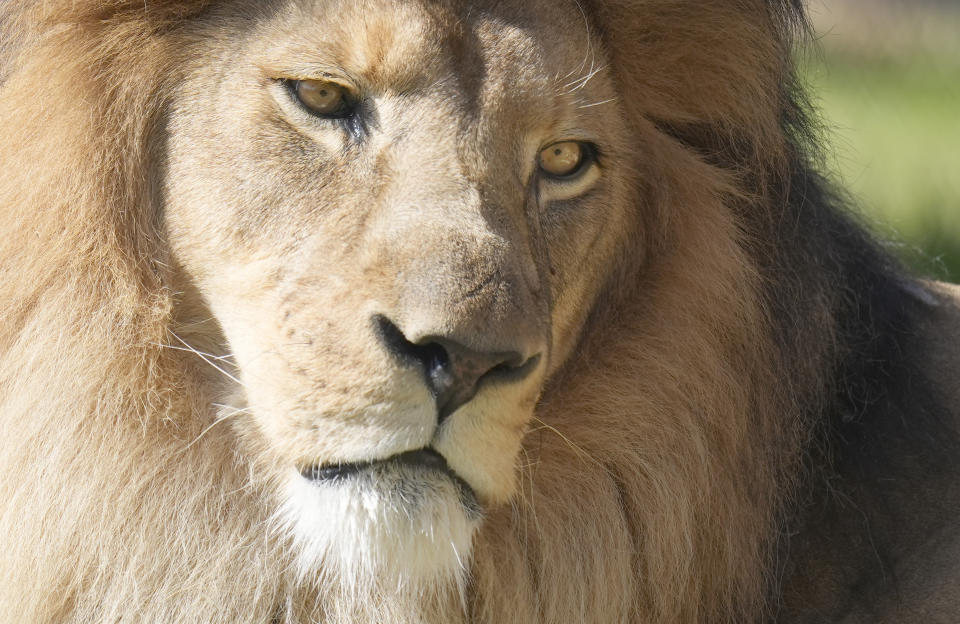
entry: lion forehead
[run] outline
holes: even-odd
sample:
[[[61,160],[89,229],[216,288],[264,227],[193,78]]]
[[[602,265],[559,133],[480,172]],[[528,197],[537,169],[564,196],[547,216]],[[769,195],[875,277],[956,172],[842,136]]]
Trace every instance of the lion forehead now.
[[[271,43],[262,50],[268,60],[293,68],[341,71],[371,90],[411,95],[444,86],[463,97],[508,99],[512,97],[545,98],[557,96],[556,86],[571,85],[589,73],[604,69],[600,61],[599,42],[593,40],[588,22],[572,2],[552,3],[546,11],[540,2],[517,6],[499,4],[398,2],[385,0],[376,3],[376,10],[370,10],[370,3],[343,2],[324,4],[305,14],[295,3],[260,25],[258,33]],[[577,33],[573,36],[555,36],[564,30]],[[549,58],[550,68],[544,68],[544,60]]]

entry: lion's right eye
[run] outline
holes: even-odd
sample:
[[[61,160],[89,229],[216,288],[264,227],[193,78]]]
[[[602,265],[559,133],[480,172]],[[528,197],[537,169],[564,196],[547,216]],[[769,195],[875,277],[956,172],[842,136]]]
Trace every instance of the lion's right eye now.
[[[559,180],[576,178],[592,162],[595,152],[590,144],[578,141],[562,141],[550,145],[540,151],[538,158],[539,167],[541,171],[551,178]]]
[[[288,83],[294,95],[300,104],[313,114],[323,117],[337,118],[349,116],[353,109],[348,89],[342,85],[332,82],[317,80],[295,80]]]

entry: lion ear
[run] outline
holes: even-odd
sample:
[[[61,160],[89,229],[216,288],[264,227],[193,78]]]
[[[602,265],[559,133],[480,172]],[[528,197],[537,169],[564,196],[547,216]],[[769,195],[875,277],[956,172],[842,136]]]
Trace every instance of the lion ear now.
[[[769,153],[771,140],[779,143],[784,73],[790,71],[789,48],[782,26],[789,17],[800,13],[795,0],[590,0],[595,26],[611,59],[626,107],[632,115],[648,119],[660,127],[679,134],[709,132],[751,142],[754,150]]]

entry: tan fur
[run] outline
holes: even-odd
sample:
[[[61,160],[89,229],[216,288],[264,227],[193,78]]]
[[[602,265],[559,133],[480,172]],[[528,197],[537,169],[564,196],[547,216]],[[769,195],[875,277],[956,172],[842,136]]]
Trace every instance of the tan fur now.
[[[563,239],[552,251],[559,269],[549,287],[561,293],[549,320],[556,357],[515,403],[529,406],[539,396],[535,414],[505,412],[503,429],[490,434],[489,446],[519,444],[490,468],[479,455],[454,466],[477,480],[485,508],[464,593],[443,582],[405,600],[388,588],[366,588],[361,600],[336,583],[320,586],[295,574],[291,544],[273,522],[283,459],[355,447],[360,437],[297,438],[302,423],[275,420],[276,432],[246,420],[215,426],[228,382],[185,346],[220,356],[223,339],[204,298],[220,292],[247,299],[234,285],[206,288],[198,277],[210,252],[195,251],[216,238],[224,257],[248,258],[250,239],[229,240],[214,224],[198,228],[183,206],[204,193],[171,187],[157,164],[191,173],[243,198],[227,180],[247,159],[212,167],[211,146],[158,140],[170,127],[212,127],[223,120],[190,117],[212,56],[234,57],[237,42],[212,37],[225,2],[135,1],[18,2],[0,6],[0,128],[0,275],[3,325],[0,329],[0,535],[6,536],[0,566],[0,622],[289,622],[742,622],[765,615],[776,527],[807,430],[768,415],[794,410],[775,388],[778,374],[756,269],[743,250],[750,237],[733,209],[765,192],[735,169],[717,167],[668,136],[656,125],[714,124],[739,142],[755,166],[775,175],[787,150],[779,126],[780,88],[787,70],[776,26],[762,2],[606,1],[587,3],[510,3],[517,15],[542,17],[541,33],[571,32],[559,47],[574,77],[600,71],[578,103],[613,107],[609,164],[619,183],[599,193],[610,224],[591,239]],[[411,59],[441,59],[445,48],[400,50],[392,13],[363,27],[364,45],[345,46],[358,74],[420,88],[430,69]],[[437,107],[470,93],[494,99],[517,84],[486,85],[467,63],[450,70],[465,77]],[[348,326],[356,308],[311,305],[304,294],[295,313]],[[449,131],[439,121],[431,143],[411,129],[421,167],[447,171],[432,159]],[[480,160],[501,153],[493,125],[458,144]],[[344,271],[355,293],[389,283],[397,275]],[[457,440],[486,435],[462,419],[450,425]],[[271,271],[259,271],[250,292],[273,288]],[[407,250],[412,267],[428,256],[419,242]],[[494,313],[457,307],[446,320]],[[507,264],[516,282],[533,279],[520,264]],[[459,275],[484,269],[482,264],[441,269]],[[298,43],[297,34],[277,29],[274,40]],[[450,185],[431,189],[433,198],[464,190]],[[265,267],[284,269],[285,257],[266,257]],[[810,368],[831,347],[811,347]],[[197,159],[167,162],[168,150]],[[436,286],[444,292],[468,288],[459,282]],[[537,310],[528,333],[545,328]],[[548,244],[530,231],[531,248]],[[355,369],[379,374],[368,361]]]

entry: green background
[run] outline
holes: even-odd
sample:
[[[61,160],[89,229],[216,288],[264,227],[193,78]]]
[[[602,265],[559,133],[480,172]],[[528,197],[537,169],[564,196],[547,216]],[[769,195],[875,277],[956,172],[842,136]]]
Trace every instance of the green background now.
[[[960,2],[923,0],[820,0],[809,3],[816,33],[812,46],[798,52],[801,67],[814,101],[822,115],[828,149],[826,168],[851,195],[863,218],[915,271],[930,277],[960,281]]]

